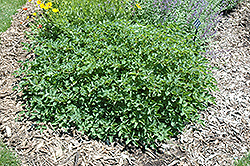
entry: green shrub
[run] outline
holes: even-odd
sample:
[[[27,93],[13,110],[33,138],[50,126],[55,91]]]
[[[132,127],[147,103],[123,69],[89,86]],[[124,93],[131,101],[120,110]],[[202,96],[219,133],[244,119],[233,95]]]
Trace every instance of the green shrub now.
[[[132,21],[121,20],[110,22],[101,22],[97,25],[86,22],[80,26],[69,24],[64,26],[53,24],[57,28],[53,31],[56,35],[48,36],[44,30],[34,31],[32,37],[34,43],[27,46],[28,51],[33,49],[37,57],[34,61],[26,61],[16,76],[22,76],[22,80],[19,85],[26,103],[27,115],[39,122],[52,122],[53,126],[66,127],[75,126],[90,136],[104,140],[109,139],[112,143],[113,137],[118,137],[128,143],[148,145],[154,145],[155,141],[162,141],[173,135],[178,134],[188,122],[196,122],[199,118],[198,110],[205,110],[207,102],[214,102],[214,98],[208,92],[216,89],[215,80],[208,69],[208,60],[200,55],[203,50],[192,42],[193,37],[180,29],[178,24],[164,25],[157,26],[137,24]]]

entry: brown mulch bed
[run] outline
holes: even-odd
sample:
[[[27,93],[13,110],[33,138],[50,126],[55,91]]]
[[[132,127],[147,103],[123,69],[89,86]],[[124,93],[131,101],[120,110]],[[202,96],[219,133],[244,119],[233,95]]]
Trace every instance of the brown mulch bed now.
[[[16,61],[34,57],[33,53],[29,53],[23,49],[22,42],[27,42],[23,31],[29,31],[27,16],[27,12],[20,9],[17,14],[13,16],[13,21],[11,27],[5,32],[1,34],[0,57],[0,139],[10,147],[14,149],[17,154],[22,161],[22,165],[75,165],[163,165],[232,165],[234,158],[240,158],[248,151],[250,150],[250,58],[249,55],[250,3],[245,1],[238,5],[232,12],[225,15],[217,27],[218,31],[211,43],[211,50],[214,50],[214,56],[210,58],[212,65],[220,69],[212,71],[218,83],[219,92],[212,93],[216,98],[217,105],[210,105],[206,112],[201,112],[202,119],[205,121],[205,126],[194,124],[187,125],[184,132],[177,137],[171,139],[161,146],[162,154],[149,150],[145,152],[139,149],[127,148],[118,143],[107,144],[97,140],[93,140],[73,129],[69,131],[59,130],[53,131],[50,126],[42,133],[32,127],[33,122],[27,118],[22,121],[15,121],[18,112],[23,110],[22,103],[19,99],[21,95],[12,91],[13,86],[17,83],[18,79],[11,74],[21,66]],[[36,9],[34,5],[28,3],[22,7]]]

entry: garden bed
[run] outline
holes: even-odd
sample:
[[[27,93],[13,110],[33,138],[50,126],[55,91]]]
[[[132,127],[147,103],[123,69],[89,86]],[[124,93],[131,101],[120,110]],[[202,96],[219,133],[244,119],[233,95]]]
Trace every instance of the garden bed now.
[[[184,132],[175,138],[171,138],[167,143],[161,145],[161,153],[156,153],[153,151],[142,152],[142,150],[131,147],[126,147],[118,143],[111,144],[96,140],[91,139],[77,131],[73,129],[66,132],[62,130],[53,131],[50,126],[41,133],[32,126],[33,122],[28,120],[28,117],[22,121],[14,121],[18,112],[23,110],[20,99],[20,94],[12,91],[13,86],[16,85],[17,79],[11,74],[21,66],[16,61],[34,57],[34,55],[23,50],[22,42],[26,42],[24,31],[29,30],[28,23],[26,19],[28,13],[20,9],[18,13],[13,16],[13,21],[11,27],[5,32],[1,34],[0,57],[0,137],[10,148],[14,148],[16,153],[22,161],[22,165],[132,165],[232,165],[235,159],[241,157],[247,153],[250,149],[250,79],[249,36],[250,2],[242,2],[230,13],[225,14],[222,20],[217,26],[217,33],[212,41],[213,44],[210,49],[214,52],[214,56],[210,57],[212,65],[218,67],[213,73],[218,83],[219,92],[212,93],[216,98],[217,105],[210,105],[206,112],[200,112],[202,118],[205,122],[205,126],[194,124],[187,125]],[[24,7],[36,9],[32,4],[28,3]]]

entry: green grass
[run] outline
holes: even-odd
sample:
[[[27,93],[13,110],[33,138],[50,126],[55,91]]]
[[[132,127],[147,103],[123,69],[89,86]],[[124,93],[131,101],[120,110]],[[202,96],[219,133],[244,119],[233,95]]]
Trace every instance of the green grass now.
[[[20,164],[20,162],[12,152],[10,152],[10,151],[1,141],[0,144],[0,166],[19,166]]]
[[[250,151],[249,153],[240,159],[241,160],[235,161],[234,165],[237,166],[250,166]]]
[[[10,27],[12,18],[11,16],[15,14],[17,12],[16,10],[18,9],[28,1],[26,0],[0,0],[0,34],[5,31]]]

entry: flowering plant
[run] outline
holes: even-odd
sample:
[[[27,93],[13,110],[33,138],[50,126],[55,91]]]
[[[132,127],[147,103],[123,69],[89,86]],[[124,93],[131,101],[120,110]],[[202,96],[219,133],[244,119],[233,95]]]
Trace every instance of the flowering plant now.
[[[52,20],[58,18],[58,15],[59,11],[57,7],[52,7],[58,5],[53,5],[53,2],[51,1],[48,2],[44,1],[44,2],[40,0],[35,1],[29,0],[30,3],[34,3],[36,5],[40,8],[40,10],[35,12],[31,15],[28,15],[26,19],[32,19],[36,21],[30,21],[33,23],[32,26],[33,30],[36,31],[36,29],[42,33],[53,33],[53,31],[47,32],[48,29],[45,27],[48,27],[48,24],[51,25]],[[29,9],[27,8],[23,8],[23,10],[27,11]],[[55,4],[57,4],[56,2]],[[37,17],[38,16],[40,17]]]

